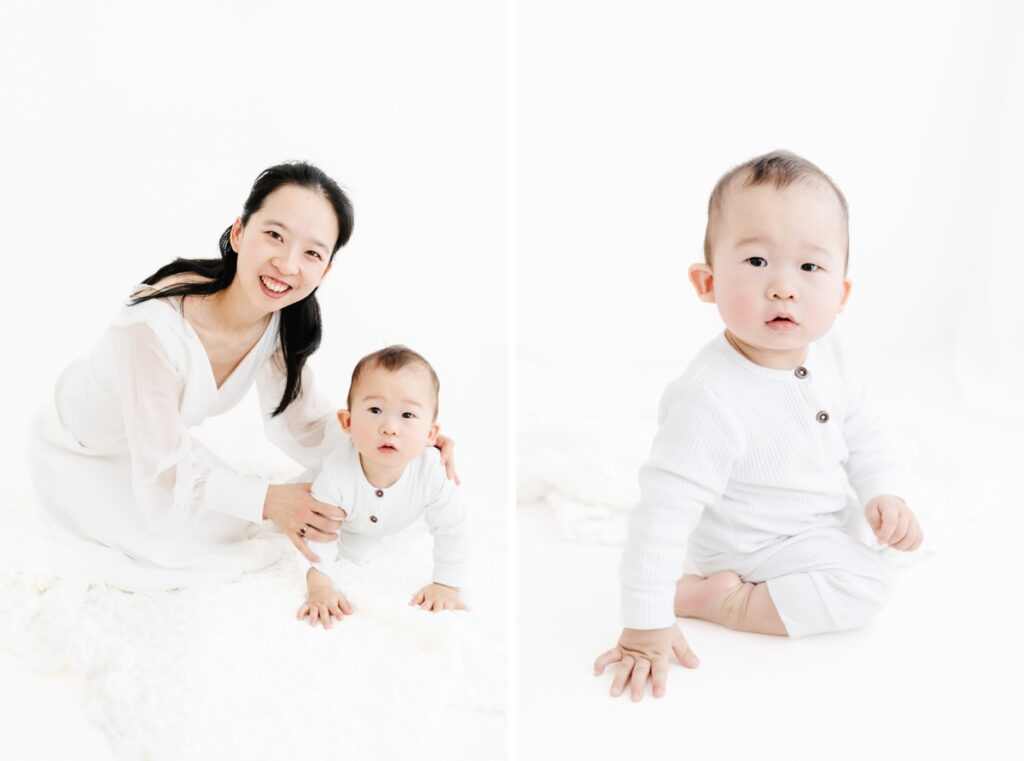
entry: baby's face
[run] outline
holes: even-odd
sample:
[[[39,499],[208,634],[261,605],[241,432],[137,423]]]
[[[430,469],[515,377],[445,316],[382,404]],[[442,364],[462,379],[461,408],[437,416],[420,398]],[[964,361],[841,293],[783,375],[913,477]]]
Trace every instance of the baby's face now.
[[[827,334],[845,304],[850,285],[844,274],[847,239],[842,208],[833,191],[822,182],[796,182],[781,191],[770,184],[748,187],[738,186],[729,189],[712,234],[712,265],[700,264],[691,266],[690,277],[702,299],[716,304],[733,341],[752,361],[770,367],[792,368],[803,361],[807,345]]]
[[[371,367],[362,371],[352,394],[351,410],[339,412],[339,416],[342,426],[350,435],[363,460],[383,468],[401,468],[421,454],[426,447],[435,444],[439,426],[433,422],[435,411],[435,393],[429,372],[420,364],[412,363],[396,371],[390,371],[378,366]]]

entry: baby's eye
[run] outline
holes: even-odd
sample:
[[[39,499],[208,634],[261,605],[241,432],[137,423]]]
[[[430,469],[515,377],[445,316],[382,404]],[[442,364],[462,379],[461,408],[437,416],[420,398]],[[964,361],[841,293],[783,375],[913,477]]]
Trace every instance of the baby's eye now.
[[[374,406],[368,409],[368,410],[371,414],[376,415],[381,414],[382,410],[378,407]]]
[[[752,266],[757,267],[767,267],[767,261],[762,257],[756,257],[750,257],[743,261],[749,262]]]
[[[277,231],[270,230],[266,233],[275,240],[280,241],[284,239]]]
[[[812,263],[805,263],[801,265],[801,270],[808,272],[812,272],[816,271],[820,269],[819,265]]]
[[[406,419],[414,419],[415,417],[414,413],[408,412],[404,412],[403,414],[402,412],[402,417]]]

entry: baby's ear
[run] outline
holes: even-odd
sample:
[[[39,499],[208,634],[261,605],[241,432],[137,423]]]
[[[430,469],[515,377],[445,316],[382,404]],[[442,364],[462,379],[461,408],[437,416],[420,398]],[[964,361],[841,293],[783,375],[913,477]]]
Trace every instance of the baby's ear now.
[[[852,283],[848,278],[843,281],[842,287],[843,291],[840,299],[839,312],[843,311],[848,300],[851,288],[852,288]]]
[[[431,426],[428,432],[428,444],[432,446],[435,444],[437,437],[439,433],[439,424],[435,422]]]
[[[690,266],[688,272],[688,276],[691,283],[694,287],[699,298],[706,303],[715,303],[715,297],[713,287],[713,274],[711,266],[705,263],[697,263]]]
[[[345,433],[349,433],[351,426],[351,416],[348,410],[342,410],[337,411],[337,417],[342,428]]]

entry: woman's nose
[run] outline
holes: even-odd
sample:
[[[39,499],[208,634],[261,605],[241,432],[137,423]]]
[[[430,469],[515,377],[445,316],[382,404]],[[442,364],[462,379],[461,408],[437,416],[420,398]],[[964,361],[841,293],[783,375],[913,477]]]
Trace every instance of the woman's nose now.
[[[270,261],[282,274],[291,275],[298,273],[297,259],[295,250],[289,249],[288,251],[279,254]]]

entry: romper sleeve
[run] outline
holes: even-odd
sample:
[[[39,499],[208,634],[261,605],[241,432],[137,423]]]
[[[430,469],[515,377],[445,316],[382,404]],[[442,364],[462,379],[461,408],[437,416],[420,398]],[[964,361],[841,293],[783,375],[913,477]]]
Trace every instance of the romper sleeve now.
[[[650,457],[639,473],[641,500],[629,513],[627,539],[620,567],[623,627],[638,629],[666,628],[675,622],[674,605],[676,583],[682,574],[688,539],[700,520],[705,508],[716,503],[724,492],[734,465],[744,449],[742,429],[734,414],[707,387],[692,381],[675,381],[665,392],[659,410],[659,429],[652,445]]]
[[[341,508],[342,503],[341,474],[338,466],[342,459],[342,455],[338,446],[328,457],[323,467],[311,487],[311,495],[318,501]],[[321,560],[317,563],[309,562],[309,566],[316,569],[333,580],[331,569],[338,555],[338,541],[324,542],[318,542],[309,539],[306,544]]]
[[[862,508],[875,497],[887,494],[908,500],[908,473],[900,458],[894,440],[884,424],[883,418],[871,401],[862,379],[848,364],[841,348],[837,347],[841,367],[848,380],[846,410],[843,432],[849,455],[844,467]]]
[[[291,458],[307,469],[318,468],[325,456],[342,439],[343,433],[335,416],[335,410],[329,399],[316,388],[314,373],[308,362],[304,365],[301,375],[301,394],[278,416],[271,415],[280,403],[286,381],[286,372],[282,353],[279,348],[263,366],[257,378],[257,389],[266,435],[271,442]]]
[[[436,449],[431,449],[427,451],[432,464],[429,490],[431,497],[424,510],[424,517],[433,539],[433,582],[453,587],[460,587],[464,584],[469,556],[468,529],[463,501],[457,487],[447,479]]]
[[[208,509],[257,523],[261,521],[268,483],[261,479],[240,475],[220,465],[199,445],[193,441],[180,415],[180,403],[185,390],[187,373],[172,360],[152,325],[140,321],[117,327],[114,334],[115,363],[131,469],[132,490],[146,527],[155,532],[173,534],[184,531]]]

